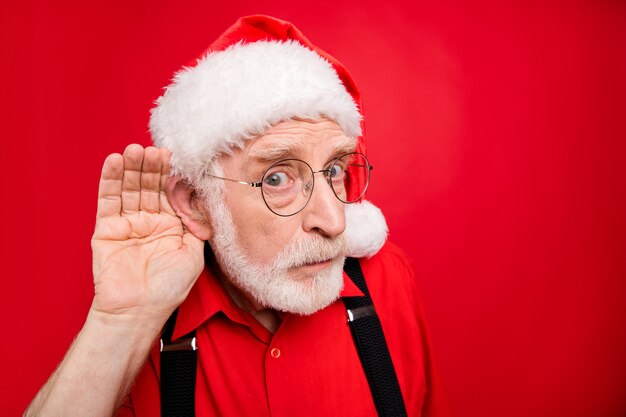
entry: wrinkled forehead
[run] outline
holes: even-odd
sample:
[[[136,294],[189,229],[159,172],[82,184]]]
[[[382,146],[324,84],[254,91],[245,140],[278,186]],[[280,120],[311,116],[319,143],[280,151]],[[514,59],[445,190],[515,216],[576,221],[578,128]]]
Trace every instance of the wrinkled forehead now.
[[[318,119],[293,119],[280,122],[272,126],[249,142],[243,151],[245,161],[256,160],[270,162],[285,158],[309,158],[318,157],[325,158],[327,154],[348,153],[354,151],[357,143],[356,138],[349,137],[343,132],[338,124],[331,120],[324,118]]]
[[[357,145],[357,139],[346,135],[337,123],[329,119],[320,118],[318,119],[290,119],[274,124],[262,133],[246,141],[243,148],[233,148],[229,154],[222,155],[219,159],[220,165],[228,171],[232,170],[245,171],[251,166],[267,166],[284,159],[300,159],[312,165],[325,164],[340,156],[354,151]]]

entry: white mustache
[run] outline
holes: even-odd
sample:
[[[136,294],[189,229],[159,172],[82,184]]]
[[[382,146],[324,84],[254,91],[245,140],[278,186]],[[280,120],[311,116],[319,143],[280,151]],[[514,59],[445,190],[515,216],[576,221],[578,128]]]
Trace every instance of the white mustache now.
[[[281,251],[274,262],[273,266],[283,270],[326,261],[337,258],[346,254],[346,243],[343,234],[337,238],[333,239],[326,238],[319,236],[294,241]]]

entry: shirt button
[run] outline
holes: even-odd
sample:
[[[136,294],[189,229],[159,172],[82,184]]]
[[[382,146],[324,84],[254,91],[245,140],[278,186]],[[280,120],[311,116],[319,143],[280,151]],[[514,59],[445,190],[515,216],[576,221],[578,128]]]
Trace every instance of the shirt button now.
[[[270,354],[272,358],[276,359],[280,357],[281,353],[280,349],[275,347],[271,349]]]

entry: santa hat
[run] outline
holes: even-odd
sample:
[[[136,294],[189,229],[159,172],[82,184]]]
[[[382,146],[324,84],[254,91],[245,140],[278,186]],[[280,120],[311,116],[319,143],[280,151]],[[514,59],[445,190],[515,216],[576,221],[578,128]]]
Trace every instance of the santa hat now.
[[[335,121],[347,136],[358,138],[356,151],[365,154],[365,145],[362,133],[362,116],[360,110],[360,92],[346,68],[333,57],[313,44],[291,23],[267,16],[258,15],[241,18],[223,34],[191,65],[178,72],[151,112],[150,129],[155,145],[172,151],[172,173],[186,176],[200,172],[207,162],[217,155],[229,152],[232,147],[243,147],[245,142],[280,121],[295,118],[313,118],[326,117]],[[386,222],[379,209],[367,201],[362,200],[357,203],[346,205],[346,235],[350,257],[368,257],[374,255],[385,242],[387,234]],[[363,190],[348,190],[349,195],[359,195]]]

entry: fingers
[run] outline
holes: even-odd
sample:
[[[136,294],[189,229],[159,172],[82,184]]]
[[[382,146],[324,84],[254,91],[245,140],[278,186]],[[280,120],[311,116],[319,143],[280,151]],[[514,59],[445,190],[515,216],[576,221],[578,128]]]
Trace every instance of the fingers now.
[[[117,154],[110,154],[104,162],[99,187],[97,218],[137,212],[139,210],[153,213],[162,210],[164,201],[168,209],[167,199],[164,195],[164,184],[169,174],[169,154],[166,150],[153,147],[144,148],[136,144],[132,144],[126,148],[123,155]]]
[[[143,163],[141,168],[140,187],[140,210],[150,212],[158,212],[160,209],[160,187],[162,164],[162,159],[160,150],[154,147],[149,147],[144,150]]]
[[[171,153],[167,150],[163,148],[159,149],[162,163],[161,171],[160,184],[160,202],[161,210],[169,213],[174,215],[174,211],[171,206],[167,197],[166,192],[166,186],[168,179],[170,175],[170,162]]]
[[[103,165],[99,186],[97,213],[97,218],[101,218],[110,216],[119,215],[121,210],[121,203],[122,181],[124,170],[124,164],[122,155],[118,154],[111,154],[106,159]]]
[[[121,196],[122,202],[121,213],[132,213],[138,211],[140,207],[140,199],[142,166],[144,155],[144,148],[136,144],[127,145],[123,155],[124,163],[124,171],[122,183],[122,191]]]

